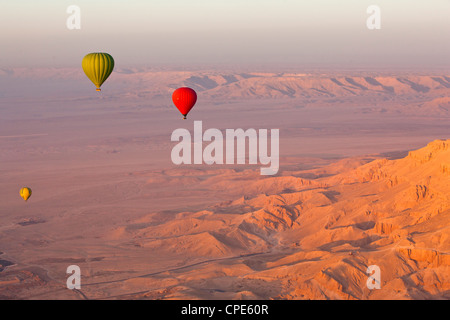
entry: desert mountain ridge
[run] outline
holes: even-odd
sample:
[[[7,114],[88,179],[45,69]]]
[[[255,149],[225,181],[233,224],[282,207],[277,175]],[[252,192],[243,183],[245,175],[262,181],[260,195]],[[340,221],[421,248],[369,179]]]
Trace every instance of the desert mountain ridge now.
[[[233,201],[219,204],[198,212],[181,212],[168,222],[159,214],[150,214],[117,229],[109,234],[117,241],[126,241],[120,246],[150,249],[164,255],[191,256],[193,267],[167,273],[174,283],[170,292],[164,298],[208,298],[199,287],[216,287],[209,298],[340,299],[420,299],[427,298],[448,299],[450,287],[450,243],[449,239],[450,203],[450,140],[436,140],[421,149],[409,153],[406,157],[394,160],[378,159],[344,173],[312,179],[291,176],[271,177],[251,183],[253,176],[240,173],[236,181],[213,178],[204,180],[204,185],[213,188],[222,188],[222,182],[233,186],[246,185],[247,194]],[[382,290],[369,290],[365,284],[367,279],[366,270],[369,265],[377,265],[381,268]],[[238,288],[245,287],[245,292]]]
[[[207,98],[224,98],[228,100],[247,98],[301,98],[305,99],[321,97],[326,98],[333,98],[359,96],[381,96],[404,95],[413,94],[419,96],[439,95],[445,99],[450,87],[450,75],[415,75],[410,73],[392,75],[386,74],[368,73],[364,75],[341,74],[337,75],[320,73],[254,72],[187,71],[161,71],[157,70],[116,68],[107,83],[125,85],[127,95],[148,96],[156,97],[161,94],[165,94],[180,86],[189,86]],[[27,79],[85,81],[85,76],[80,68],[16,68],[8,69],[2,68],[0,72],[0,77],[9,78],[23,78]]]
[[[127,105],[131,103],[143,108],[166,109],[173,108],[170,97],[176,88],[184,86],[190,87],[197,91],[199,98],[197,105],[204,109],[213,110],[218,105],[226,104],[227,108],[241,110],[243,105],[258,103],[259,107],[269,110],[295,110],[307,108],[352,108],[356,112],[364,114],[416,115],[424,117],[448,117],[450,113],[449,101],[450,75],[414,74],[408,73],[391,75],[372,73],[362,74],[286,73],[195,71],[179,71],[117,68],[103,86],[102,95],[92,95],[91,84],[80,68],[14,68],[12,69],[0,69],[0,82],[6,87],[10,86],[11,90],[5,90],[0,96],[3,103],[9,104],[12,99],[22,100],[23,89],[29,90],[34,99],[23,101],[28,104],[37,99],[50,96],[58,103],[63,103],[71,96],[70,100],[79,104],[94,103],[99,98],[109,105]],[[14,83],[22,83],[20,90]]]

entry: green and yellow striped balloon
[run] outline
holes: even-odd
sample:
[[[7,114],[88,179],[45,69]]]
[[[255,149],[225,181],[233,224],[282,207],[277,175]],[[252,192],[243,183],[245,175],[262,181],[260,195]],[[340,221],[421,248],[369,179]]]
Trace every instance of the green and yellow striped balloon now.
[[[97,88],[96,91],[101,91],[100,87],[106,80],[112,72],[114,68],[114,59],[110,54],[106,53],[89,53],[83,58],[82,63],[82,67],[86,75],[94,84]]]

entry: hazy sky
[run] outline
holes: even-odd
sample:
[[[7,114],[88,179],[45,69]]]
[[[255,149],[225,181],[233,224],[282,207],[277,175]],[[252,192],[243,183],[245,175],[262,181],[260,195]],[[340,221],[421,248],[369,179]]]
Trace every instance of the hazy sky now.
[[[0,67],[19,66],[79,66],[82,57],[88,52],[103,51],[111,53],[120,66],[156,65],[237,65],[241,66],[264,65],[393,67],[450,67],[450,0],[223,0],[9,0],[0,0]],[[69,14],[65,11],[69,5],[78,5],[81,10],[81,30],[70,30],[65,26]],[[381,9],[381,30],[367,30],[366,21],[369,15],[366,11],[369,5],[378,5]]]

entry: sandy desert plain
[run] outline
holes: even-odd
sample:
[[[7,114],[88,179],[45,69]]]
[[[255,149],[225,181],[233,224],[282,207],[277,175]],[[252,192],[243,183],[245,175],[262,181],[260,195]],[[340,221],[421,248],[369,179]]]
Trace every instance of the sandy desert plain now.
[[[443,72],[259,72],[117,68],[98,94],[79,68],[16,68],[0,70],[0,280],[0,299],[450,299],[450,74]],[[202,120],[204,128],[233,129],[280,129],[280,170],[276,176],[262,176],[259,172],[260,165],[173,165],[170,156],[174,143],[169,139],[176,128],[193,129],[193,120]],[[179,86],[190,86],[198,92],[197,104],[185,121],[172,104],[171,93]],[[81,269],[81,290],[66,289],[66,267],[77,264]],[[381,272],[381,289],[369,290],[366,286],[368,265],[379,265]],[[22,186],[31,187],[34,195],[25,203],[18,194]]]

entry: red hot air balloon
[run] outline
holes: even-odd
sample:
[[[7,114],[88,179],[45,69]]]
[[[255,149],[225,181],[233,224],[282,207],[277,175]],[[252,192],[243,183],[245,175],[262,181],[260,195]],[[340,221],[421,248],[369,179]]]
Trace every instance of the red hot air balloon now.
[[[173,102],[178,109],[184,117],[183,119],[186,119],[186,117],[189,112],[193,107],[195,104],[197,100],[197,96],[196,92],[192,89],[187,87],[183,87],[176,89],[173,93],[172,98]]]

